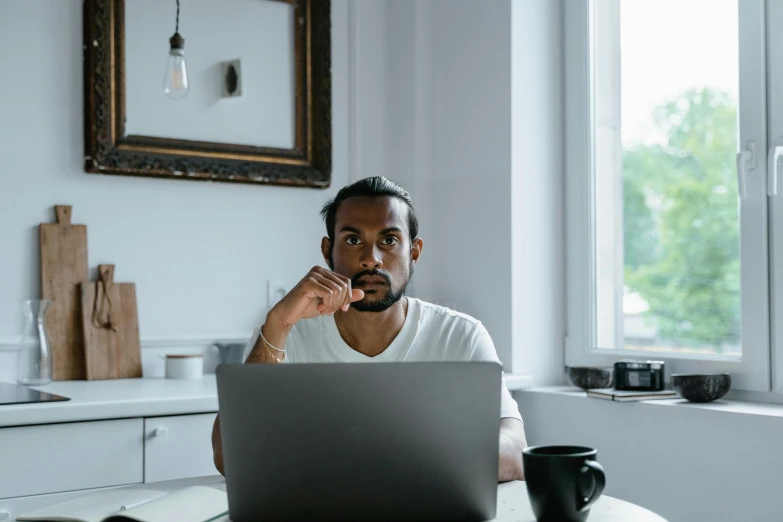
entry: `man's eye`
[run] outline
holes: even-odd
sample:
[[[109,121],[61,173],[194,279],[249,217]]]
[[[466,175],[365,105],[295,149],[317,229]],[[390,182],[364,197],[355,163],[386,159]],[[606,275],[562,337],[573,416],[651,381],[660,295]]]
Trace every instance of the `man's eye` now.
[[[360,244],[360,242],[359,238],[355,237],[348,237],[346,240],[346,242],[350,245],[356,245]]]
[[[384,239],[384,243],[387,245],[392,245],[397,243],[398,241],[397,237],[391,236]]]

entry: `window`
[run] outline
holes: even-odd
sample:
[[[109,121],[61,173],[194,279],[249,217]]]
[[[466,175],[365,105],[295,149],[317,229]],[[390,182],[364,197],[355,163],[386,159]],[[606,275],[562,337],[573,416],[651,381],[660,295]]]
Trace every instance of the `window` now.
[[[768,241],[767,146],[767,19],[774,15],[763,0],[585,0],[565,3],[568,302],[567,365],[608,364],[624,357],[665,359],[670,372],[732,372],[735,389],[769,391],[771,375],[769,253],[775,246]],[[777,52],[783,57],[783,37]]]

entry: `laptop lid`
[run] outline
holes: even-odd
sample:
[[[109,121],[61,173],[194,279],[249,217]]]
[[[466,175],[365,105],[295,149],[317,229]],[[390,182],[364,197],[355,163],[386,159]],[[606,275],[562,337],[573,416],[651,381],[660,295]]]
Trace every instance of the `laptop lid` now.
[[[219,409],[230,519],[237,522],[269,518],[282,520],[307,519],[484,520],[494,518],[496,507],[500,413],[501,365],[491,362],[408,362],[404,363],[242,364],[220,365],[217,370]]]

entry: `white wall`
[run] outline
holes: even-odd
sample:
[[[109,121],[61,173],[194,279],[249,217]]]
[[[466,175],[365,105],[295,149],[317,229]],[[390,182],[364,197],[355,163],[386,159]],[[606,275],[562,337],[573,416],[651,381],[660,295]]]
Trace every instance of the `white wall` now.
[[[530,371],[535,385],[563,383],[565,316],[565,219],[563,77],[563,39],[562,2],[549,0],[512,1],[511,26],[512,41],[511,146],[512,157],[511,196],[512,222],[511,228],[512,260],[511,264],[512,334],[514,366]]]
[[[429,2],[432,40],[432,168],[429,184],[429,203],[433,205],[431,251],[435,250],[434,263],[433,294],[441,301],[482,320],[493,337],[499,355],[509,371],[512,357],[511,282],[513,278],[511,220],[511,1],[478,2],[470,0],[438,0]]]
[[[92,269],[99,263],[116,263],[116,279],[136,282],[141,338],[151,342],[191,339],[199,342],[215,338],[247,337],[266,312],[266,280],[282,280],[293,286],[315,263],[322,263],[319,247],[324,230],[318,211],[323,202],[348,180],[348,55],[347,0],[332,1],[333,169],[332,189],[326,190],[193,182],[85,174],[82,169],[83,155],[82,4],[81,0],[4,0],[0,6],[0,70],[4,71],[0,89],[0,274],[0,345],[16,343],[22,328],[21,300],[40,296],[37,224],[53,220],[53,204],[72,204],[74,222],[88,224],[89,263]],[[150,73],[159,79],[163,65],[156,65]],[[0,378],[8,367],[0,360]]]
[[[777,416],[731,413],[686,405],[670,405],[638,403],[620,403],[572,395],[525,391],[516,394],[526,423],[526,434],[531,445],[550,444],[586,445],[598,449],[598,460],[607,472],[606,494],[632,502],[652,510],[672,522],[763,522],[783,519],[780,470],[783,459],[783,418]]]
[[[125,2],[126,133],[131,134],[244,144],[269,147],[292,148],[295,142],[295,73],[293,4],[254,0],[234,0],[228,3],[211,0],[190,0],[181,3],[179,32],[185,39],[185,53],[190,89],[185,99],[173,101],[162,94],[165,67],[169,56],[169,39],[174,32],[176,7],[174,2],[155,0],[135,0]],[[221,61],[240,59],[242,95],[234,98],[221,98],[222,80]]]
[[[390,76],[388,71],[389,51],[387,41],[388,30],[386,16],[387,0],[362,0],[350,2],[349,19],[349,53],[352,66],[349,79],[350,113],[350,138],[349,142],[351,182],[368,176],[385,175],[392,177],[387,171],[388,137],[387,123],[390,104],[387,98],[392,90],[389,86]]]

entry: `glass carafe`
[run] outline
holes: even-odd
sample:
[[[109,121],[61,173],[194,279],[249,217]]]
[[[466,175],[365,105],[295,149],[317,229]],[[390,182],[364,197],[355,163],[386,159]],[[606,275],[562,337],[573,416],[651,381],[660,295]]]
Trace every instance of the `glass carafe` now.
[[[26,385],[41,385],[51,383],[52,367],[51,347],[48,335],[45,328],[45,314],[50,304],[48,300],[33,299],[24,302],[25,324],[20,343],[17,362],[17,382]]]

